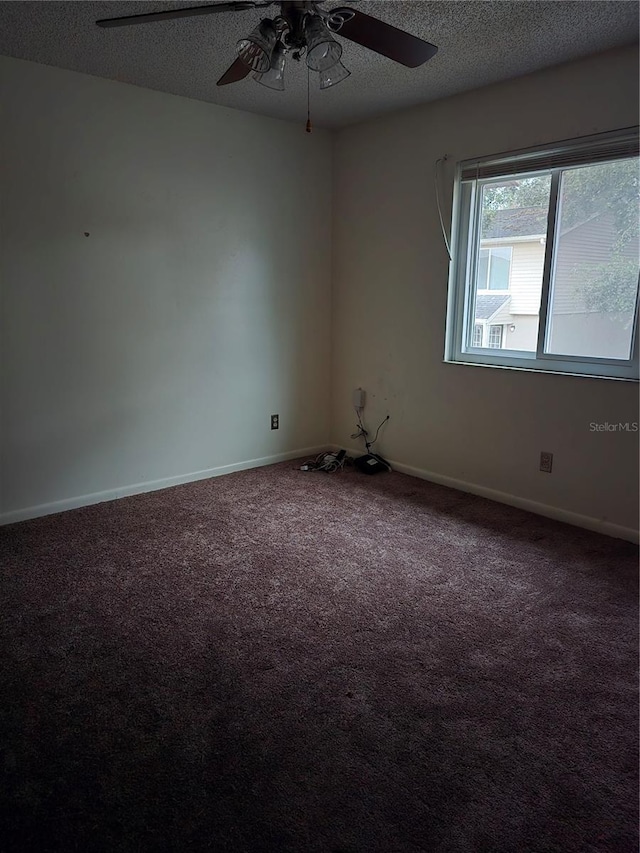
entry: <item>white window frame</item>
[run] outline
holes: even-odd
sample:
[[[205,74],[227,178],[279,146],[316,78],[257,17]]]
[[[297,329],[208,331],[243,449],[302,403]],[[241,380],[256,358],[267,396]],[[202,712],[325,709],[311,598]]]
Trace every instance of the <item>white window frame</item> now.
[[[489,329],[487,343],[488,348],[493,349],[502,349],[503,342],[504,338],[504,332],[503,325],[499,324],[490,324]],[[492,343],[492,337],[494,333],[494,330],[499,330],[498,341],[498,345],[494,346]]]
[[[638,296],[631,335],[631,351],[629,360],[550,354],[544,352],[547,334],[547,318],[551,297],[553,265],[555,260],[557,202],[562,171],[578,166],[599,163],[638,156],[638,128],[634,127],[586,138],[541,146],[512,153],[458,163],[454,187],[452,236],[451,244],[453,252],[449,278],[445,358],[447,362],[638,381]],[[480,205],[478,201],[484,185],[505,177],[513,179],[524,176],[528,178],[551,173],[551,185],[537,345],[537,352],[472,347],[474,292],[480,243],[479,234]],[[502,291],[484,291],[498,294]]]

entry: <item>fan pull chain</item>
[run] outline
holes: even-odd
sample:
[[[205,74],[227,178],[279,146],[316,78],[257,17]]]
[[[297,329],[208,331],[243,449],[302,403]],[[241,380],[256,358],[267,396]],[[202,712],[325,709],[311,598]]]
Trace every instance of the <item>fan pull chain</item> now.
[[[310,117],[310,70],[307,65],[307,113],[306,132],[311,134],[312,130],[312,123]]]

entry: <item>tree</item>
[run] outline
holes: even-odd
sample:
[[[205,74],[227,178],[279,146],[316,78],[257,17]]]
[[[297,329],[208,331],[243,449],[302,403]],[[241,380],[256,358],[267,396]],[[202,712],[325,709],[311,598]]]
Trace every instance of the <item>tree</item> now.
[[[579,296],[583,301],[587,310],[610,314],[613,318],[622,320],[626,328],[631,323],[636,302],[638,283],[638,262],[622,255],[614,255],[608,262],[600,264],[584,264],[573,270],[573,276]]]
[[[482,208],[483,218],[493,211],[518,208],[532,208],[548,209],[551,179],[549,175],[542,175],[529,178],[506,180],[497,185],[488,185],[484,187],[482,202]]]
[[[585,221],[588,216],[599,216],[610,223],[614,234],[609,255],[605,260],[585,261],[574,269],[573,278],[576,294],[587,310],[608,315],[613,320],[620,321],[626,328],[632,322],[638,290],[638,250],[639,246],[638,171],[637,159],[628,159],[565,172],[561,202],[563,230]]]
[[[623,160],[566,170],[563,174],[561,196],[562,230],[567,230],[599,213],[612,211],[621,244],[625,244],[633,238],[638,239],[638,198],[639,178],[637,157]],[[482,202],[483,219],[493,211],[518,208],[531,208],[548,209],[551,183],[550,174],[502,180],[500,184],[484,186]]]
[[[633,314],[638,286],[638,251],[640,235],[638,158],[628,158],[611,162],[569,169],[563,172],[559,199],[560,233],[564,233],[599,215],[604,215],[612,225],[614,236],[607,261],[585,261],[573,270],[573,279],[576,293],[588,310],[624,316],[624,322],[628,323]],[[482,201],[482,228],[488,230],[497,211],[518,208],[537,209],[542,213],[549,208],[551,176],[547,174],[531,177],[506,179],[497,184],[484,186]]]

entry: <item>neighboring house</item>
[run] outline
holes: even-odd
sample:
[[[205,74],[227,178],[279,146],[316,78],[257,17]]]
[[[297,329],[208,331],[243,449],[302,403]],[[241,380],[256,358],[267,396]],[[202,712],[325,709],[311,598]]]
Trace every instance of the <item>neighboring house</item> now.
[[[477,346],[535,351],[536,347],[547,224],[547,210],[543,208],[514,208],[492,212],[491,218],[483,222],[477,278],[476,305],[473,345]]]
[[[515,208],[495,211],[483,226],[478,264],[475,315],[472,346],[530,351],[536,351],[548,212],[542,208]],[[610,213],[600,213],[562,232],[559,239],[552,300],[551,349],[557,353],[569,355],[594,354],[594,344],[600,357],[627,358],[628,335],[621,335],[621,327],[629,320],[625,315],[589,309],[585,305],[580,293],[576,272],[583,264],[604,264],[611,258],[611,248],[615,233]],[[634,243],[631,252],[637,257],[637,247]]]

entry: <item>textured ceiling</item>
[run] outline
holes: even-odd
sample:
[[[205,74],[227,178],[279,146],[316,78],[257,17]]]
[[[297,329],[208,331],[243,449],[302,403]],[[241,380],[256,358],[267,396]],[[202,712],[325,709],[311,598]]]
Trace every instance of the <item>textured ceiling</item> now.
[[[353,72],[346,81],[321,93],[312,78],[311,107],[315,126],[339,127],[377,115],[467,90],[638,40],[638,2],[515,0],[510,2],[462,1],[393,2],[357,2],[350,5],[438,45],[439,53],[419,69],[408,69],[343,38],[343,63]],[[95,19],[197,5],[199,0],[184,2],[0,2],[0,53],[279,118],[304,121],[306,117],[306,66],[290,61],[286,73],[286,92],[274,92],[250,79],[220,88],[215,82],[235,58],[234,43],[252,29],[261,17],[277,15],[278,7],[196,17],[114,29],[97,28]],[[336,7],[340,2],[323,4],[324,8]]]

